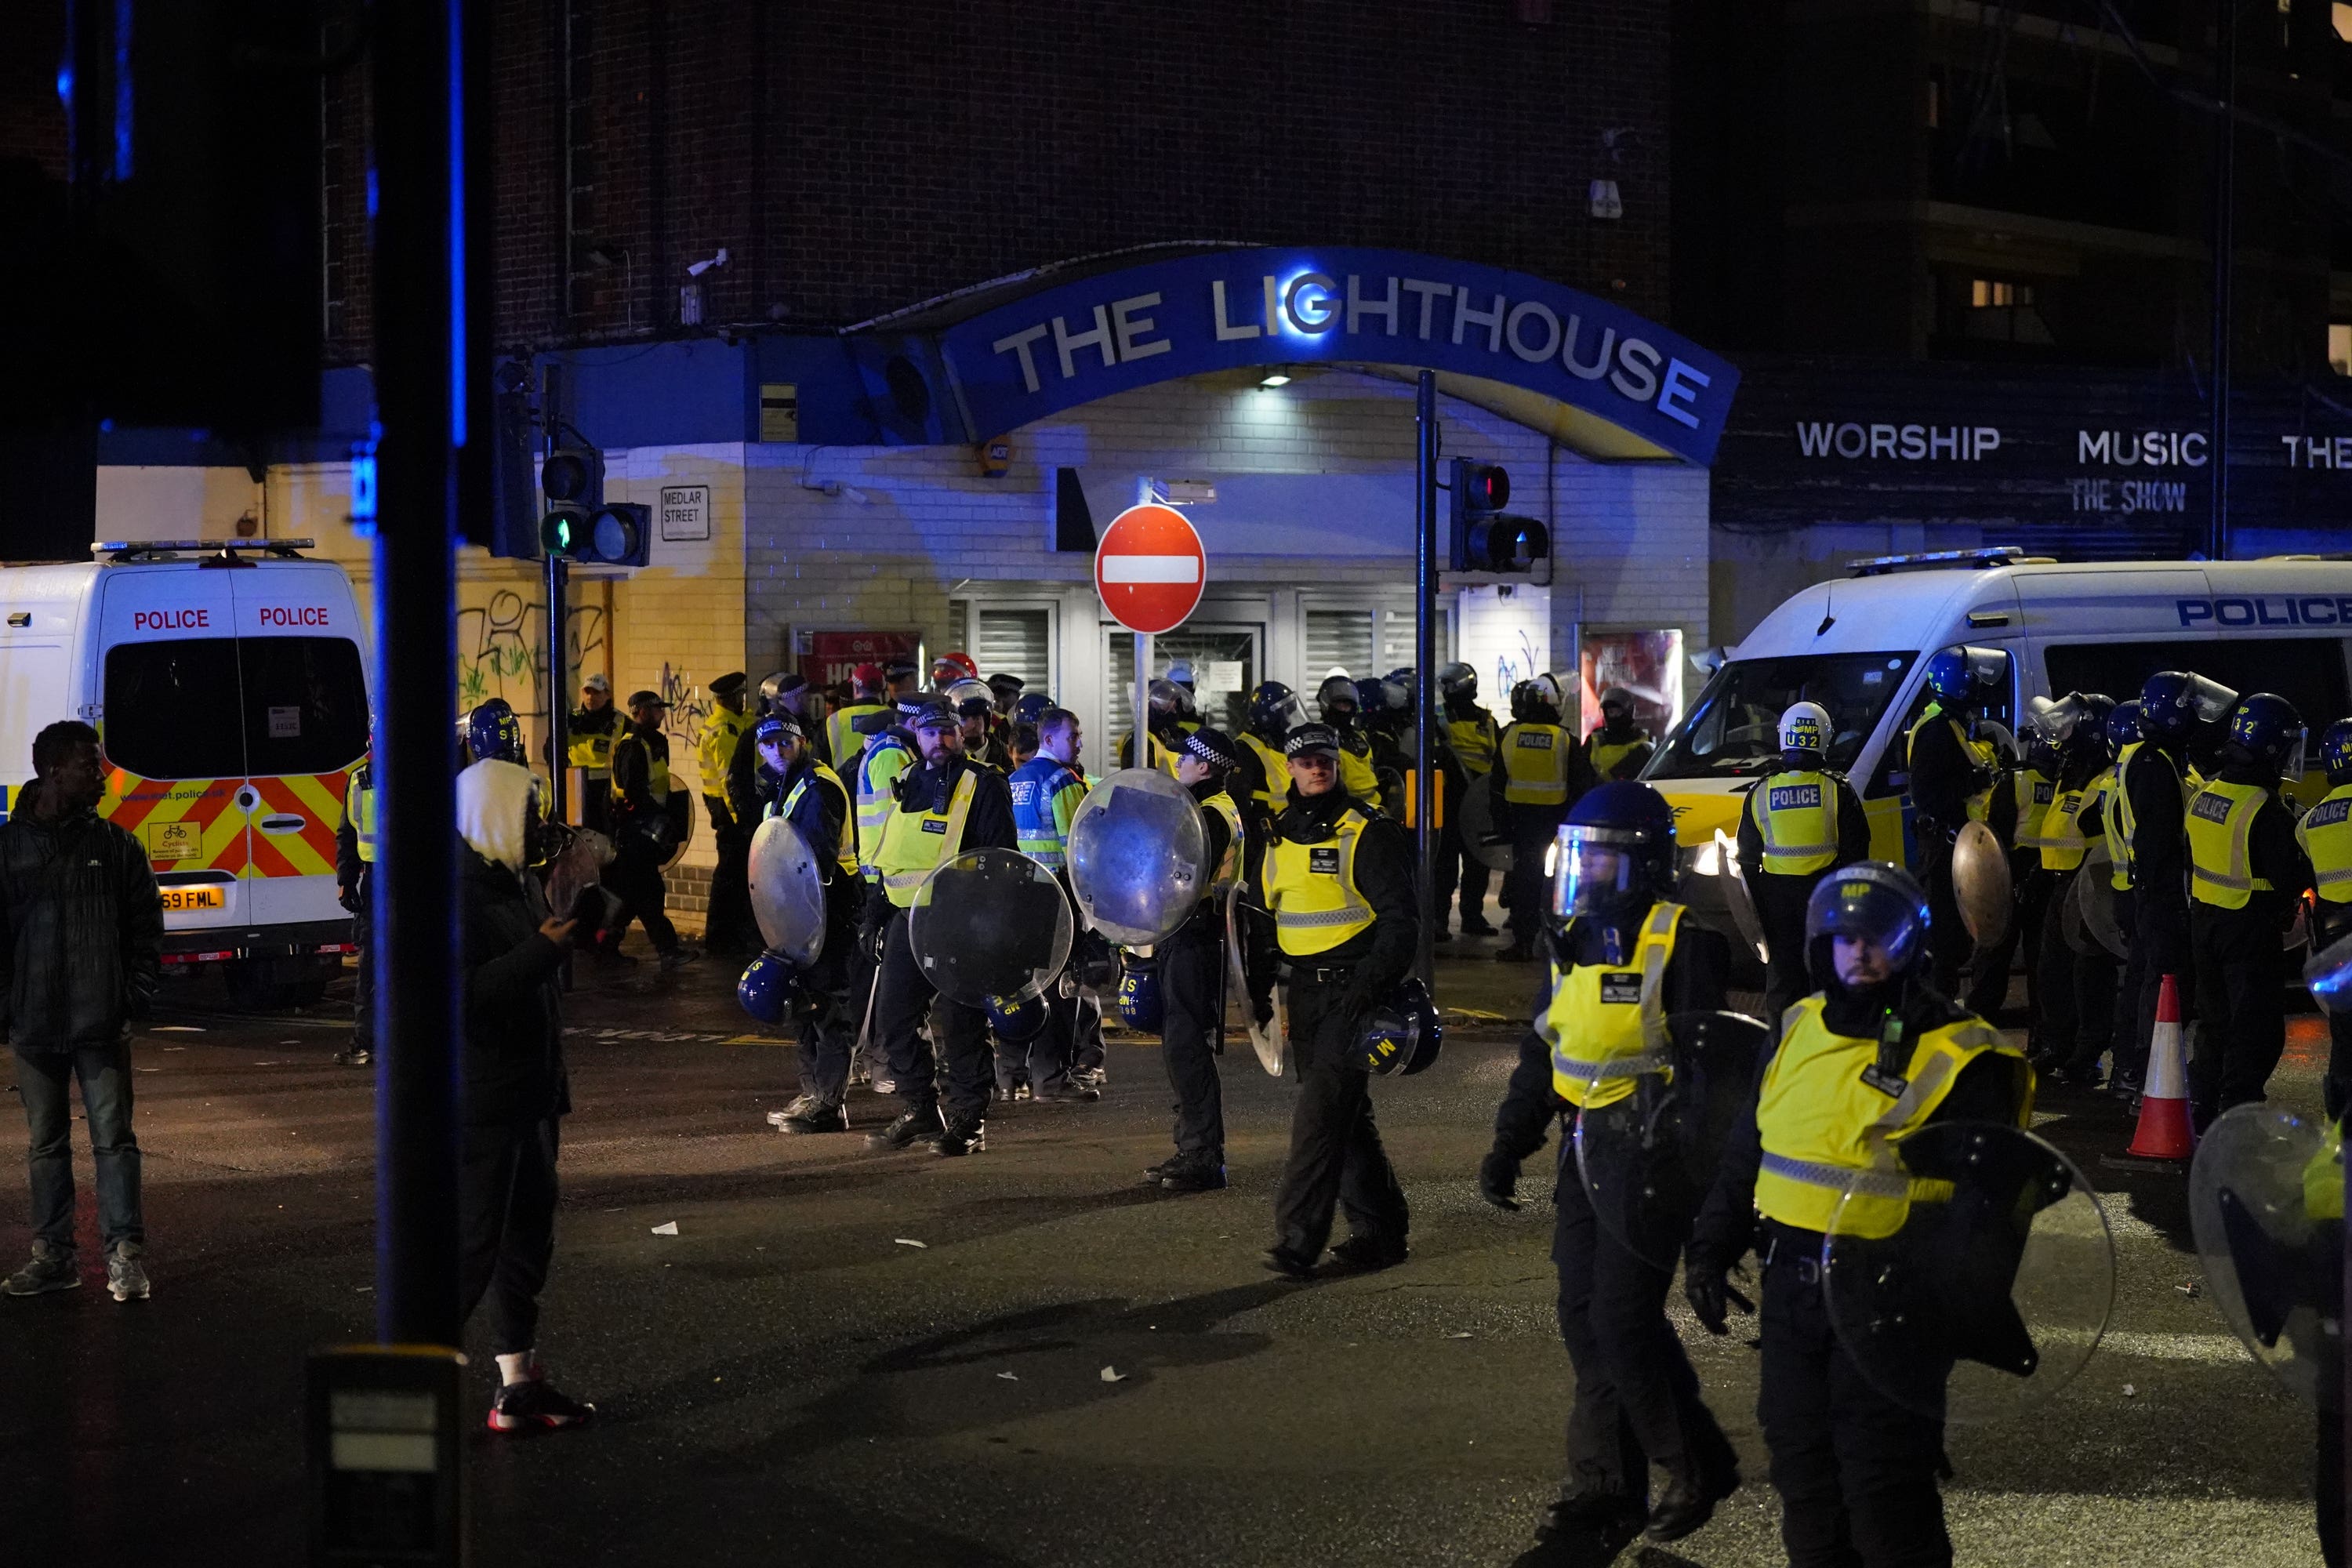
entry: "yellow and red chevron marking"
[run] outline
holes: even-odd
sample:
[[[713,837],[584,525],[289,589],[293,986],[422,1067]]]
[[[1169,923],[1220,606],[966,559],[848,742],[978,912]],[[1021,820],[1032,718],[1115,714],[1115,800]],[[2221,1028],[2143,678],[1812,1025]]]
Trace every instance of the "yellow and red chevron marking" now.
[[[336,833],[341,820],[343,792],[347,775],[341,772],[321,775],[291,775],[252,779],[251,784],[260,802],[253,815],[256,822],[269,816],[300,816],[304,826],[294,834],[272,834],[257,829],[252,836],[252,864],[243,874],[247,877],[331,875],[335,869]]]
[[[114,767],[108,771],[105,794],[98,808],[100,816],[132,833],[148,849],[156,870],[218,869],[242,875],[249,862],[246,815],[236,807],[235,798],[243,781],[233,779],[198,780],[151,780]],[[196,829],[192,851],[160,857],[156,852],[162,828],[173,824],[185,824]]]

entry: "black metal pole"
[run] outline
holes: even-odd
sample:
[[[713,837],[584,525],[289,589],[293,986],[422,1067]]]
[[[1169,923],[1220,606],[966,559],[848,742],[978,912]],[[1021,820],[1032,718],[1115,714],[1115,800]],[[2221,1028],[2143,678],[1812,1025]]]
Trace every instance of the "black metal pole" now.
[[[2212,200],[2210,425],[2209,458],[2210,509],[2207,552],[2210,559],[2226,559],[2230,549],[2229,498],[2230,405],[2231,376],[2234,251],[2234,174],[2237,0],[2221,0],[2216,12],[2216,94],[2221,108],[2217,121]]]
[[[373,236],[379,495],[375,567],[383,847],[373,879],[378,1044],[378,1332],[386,1342],[456,1345],[459,1338],[457,1052],[459,1031],[455,811],[450,730],[455,703],[454,543],[463,423],[489,412],[471,409],[466,395],[464,226],[460,17],[464,0],[411,0],[377,8],[373,47],[375,224]]]
[[[545,562],[548,599],[548,715],[552,817],[557,822],[569,821],[567,744],[569,686],[567,675],[566,636],[568,564],[563,557],[551,553]]]
[[[1436,918],[1433,897],[1439,838],[1433,758],[1436,731],[1433,710],[1437,570],[1436,467],[1439,448],[1434,373],[1423,371],[1418,379],[1416,439],[1416,531],[1417,551],[1415,666],[1415,826],[1419,933],[1414,968],[1425,985],[1433,984]]]

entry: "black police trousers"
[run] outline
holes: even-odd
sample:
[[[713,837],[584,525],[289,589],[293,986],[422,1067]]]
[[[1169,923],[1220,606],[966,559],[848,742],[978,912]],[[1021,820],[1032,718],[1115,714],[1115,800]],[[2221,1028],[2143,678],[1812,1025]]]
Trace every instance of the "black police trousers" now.
[[[360,909],[354,913],[352,941],[357,948],[357,967],[353,994],[353,1014],[351,1049],[373,1051],[374,1034],[374,961],[373,939],[372,900],[362,897]],[[368,889],[365,876],[360,885],[362,889]]]
[[[1401,1247],[1408,1236],[1409,1210],[1375,1125],[1369,1072],[1352,1059],[1359,1018],[1342,1016],[1336,1007],[1346,983],[1300,977],[1288,984],[1287,1015],[1291,1058],[1300,1087],[1294,1110],[1290,1151],[1276,1203],[1277,1245],[1298,1259],[1318,1259],[1329,1240],[1336,1208],[1344,1213],[1351,1233]]]
[[[2036,962],[2041,931],[2050,902],[2053,876],[2035,868],[2016,883],[2008,922],[2000,939],[1976,950],[1965,1005],[1990,1022],[2006,1006],[2011,963],[2021,946],[2026,954],[2027,1013],[2031,1018],[2038,1003],[2039,983]]]
[[[716,861],[709,884],[704,944],[716,952],[758,952],[762,944],[751,907],[748,874],[748,860],[753,827],[736,825],[725,802],[705,795],[705,808],[712,826]]]
[[[864,994],[853,992],[854,978],[862,969],[854,926],[838,917],[829,921],[824,945],[816,963],[802,975],[801,987],[803,999],[799,1017],[798,1058],[800,1092],[827,1105],[839,1106],[845,1100],[851,1056],[863,1018]]]
[[[1765,999],[1767,1020],[1776,1034],[1785,1011],[1817,988],[1810,976],[1804,938],[1807,908],[1814,888],[1826,873],[1780,874],[1751,869],[1745,875],[1768,950]]]
[[[1223,1163],[1224,1142],[1221,1087],[1215,1054],[1222,1023],[1223,945],[1211,906],[1209,913],[1196,914],[1157,951],[1163,1016],[1161,1052],[1175,1099],[1172,1134],[1177,1152]]]
[[[1516,804],[1511,806],[1511,830],[1514,861],[1506,881],[1511,894],[1508,925],[1514,945],[1533,947],[1547,930],[1550,896],[1544,876],[1545,860],[1567,812],[1567,807]]]
[[[2191,1118],[2200,1129],[2235,1105],[2264,1100],[2266,1084],[2284,1050],[2285,986],[2289,979],[2276,909],[2259,897],[2243,910],[2226,910],[2200,902],[2191,904],[2189,932],[2200,1007],[2195,1047],[2188,1067]]]
[[[1945,1568],[1953,1559],[1937,1478],[1943,1463],[1942,1422],[1905,1408],[1869,1382],[1838,1342],[1818,1282],[1804,1279],[1791,1257],[1766,1266],[1761,1301],[1761,1368],[1758,1414],[1770,1456],[1770,1478],[1782,1503],[1781,1534],[1790,1568]],[[1791,1255],[1818,1258],[1821,1237],[1787,1230],[1782,1245]],[[1941,1365],[1917,1369],[1922,1392],[1933,1396],[1949,1370]]]
[[[2032,1045],[2059,1065],[2082,1069],[2093,1068],[2113,1045],[2117,980],[2117,962],[2103,949],[2078,954],[2065,938],[2063,910],[2081,870],[2064,872],[2051,891],[2042,919],[2036,963],[2040,974]]]
[[[1462,923],[1466,929],[1486,922],[1485,905],[1489,885],[1490,869],[1461,836],[1458,808],[1449,796],[1445,819],[1441,828],[1434,880],[1433,916],[1439,931],[1444,930],[1448,911],[1458,885]],[[1469,788],[1486,788],[1484,776],[1471,782]]]
[[[2328,1013],[2330,1053],[2322,1082],[2326,1115],[2331,1122],[2342,1116],[2352,1103],[2352,1014]],[[2352,931],[2352,906],[2322,902],[2316,906],[2317,918],[2310,931],[2310,952],[2317,953]]]
[[[968,1121],[982,1119],[989,1106],[992,1075],[992,1052],[986,1012],[938,994],[925,976],[909,946],[907,910],[896,909],[888,923],[874,1002],[873,1026],[886,1054],[896,1093],[907,1109],[921,1110],[940,1103],[939,1068],[944,1058],[946,1111],[950,1118]],[[938,1049],[921,1037],[920,1029],[928,1013],[932,1017]]]
[[[2164,977],[2174,976],[2183,1025],[2197,1015],[2198,988],[2191,958],[2186,895],[2153,899],[2143,889],[2134,889],[2130,897],[2132,944],[2125,987],[2125,1003],[2130,1022],[2129,1059],[2125,1058],[2126,1043],[2119,1039],[2116,1068],[2136,1082],[2144,1081]]]
[[[1010,1100],[1019,1083],[1026,1083],[1039,1099],[1057,1093],[1067,1083],[1086,1002],[1075,990],[1068,996],[1062,994],[1063,980],[1058,976],[1045,990],[1046,1018],[1042,1028],[1024,1042],[993,1038],[993,1066],[999,1096]]]
[[[2316,1458],[2315,1479],[2315,1524],[2326,1568],[2346,1568],[2345,1458],[2344,1417],[2341,1408],[2332,1408],[2336,1401],[2323,1399],[2316,1417]]]
[[[656,952],[665,953],[679,946],[677,932],[666,913],[667,888],[656,847],[640,833],[625,833],[616,847],[615,858],[603,871],[601,883],[621,901],[622,910],[603,940],[607,950],[617,952],[633,919],[641,921]]]
[[[1929,944],[1934,988],[1949,998],[1961,995],[1961,978],[1975,945],[1958,911],[1952,876],[1952,845],[1938,826],[1921,817],[1915,825],[1920,856],[1919,877],[1928,895],[1930,921]]]
[[[551,1259],[558,1193],[556,1165],[560,1140],[558,1119],[549,1118],[509,1123],[469,1124],[463,1129],[459,1191],[461,1313],[467,1318],[488,1296],[491,1350],[496,1354],[520,1353],[534,1348],[540,1300]]]
[[[1633,1254],[1595,1215],[1563,1121],[1552,1257],[1558,1274],[1557,1321],[1575,1373],[1574,1403],[1566,1428],[1569,1489],[1618,1493],[1638,1505],[1647,1502],[1650,1462],[1685,1479],[1730,1469],[1737,1454],[1702,1398],[1696,1373],[1664,1309],[1675,1272]],[[1679,1244],[1689,1234],[1686,1218],[1678,1236],[1658,1237]]]

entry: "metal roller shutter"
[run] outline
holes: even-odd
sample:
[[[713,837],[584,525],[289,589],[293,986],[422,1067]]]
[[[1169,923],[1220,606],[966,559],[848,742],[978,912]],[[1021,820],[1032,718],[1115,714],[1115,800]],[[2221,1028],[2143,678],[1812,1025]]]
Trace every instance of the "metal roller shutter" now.
[[[983,677],[1002,672],[1016,676],[1024,682],[1024,691],[1051,692],[1051,612],[1046,609],[993,609],[977,606],[971,650]]]
[[[1309,610],[1305,613],[1305,657],[1301,694],[1313,712],[1312,692],[1336,667],[1352,678],[1362,679],[1381,673],[1374,669],[1374,613],[1370,610]]]

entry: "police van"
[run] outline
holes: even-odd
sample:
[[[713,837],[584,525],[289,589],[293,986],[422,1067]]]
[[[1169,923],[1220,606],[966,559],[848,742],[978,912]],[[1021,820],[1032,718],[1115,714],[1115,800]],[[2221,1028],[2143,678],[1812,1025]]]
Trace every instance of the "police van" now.
[[[2293,702],[2314,737],[2333,720],[2352,715],[2347,643],[2352,640],[2352,559],[2288,556],[2252,561],[2063,563],[2003,547],[1854,561],[1846,578],[1810,585],[1782,604],[1727,655],[1643,773],[1675,805],[1685,867],[1703,879],[1723,871],[1717,833],[1735,840],[1748,790],[1778,763],[1778,716],[1798,699],[1818,701],[1832,715],[1831,766],[1846,773],[1864,804],[1875,858],[1915,864],[1904,737],[1926,707],[1925,664],[1935,651],[1959,643],[1990,649],[2007,671],[1984,716],[2012,730],[2032,697],[2078,691],[2136,699],[2147,676],[2163,668],[2195,670],[2242,693],[2273,691]],[[2325,784],[2313,774],[2297,792],[2315,799]],[[1714,902],[1696,885],[1695,902]]]
[[[314,999],[352,946],[352,922],[339,904],[334,855],[348,777],[368,752],[369,709],[361,619],[350,580],[338,564],[301,557],[309,540],[105,542],[90,563],[0,566],[0,816],[14,806],[31,776],[31,741],[49,722],[77,717],[100,730],[106,776],[100,814],[132,833],[145,847],[163,894],[166,965],[226,964],[233,997],[264,1006]]]

